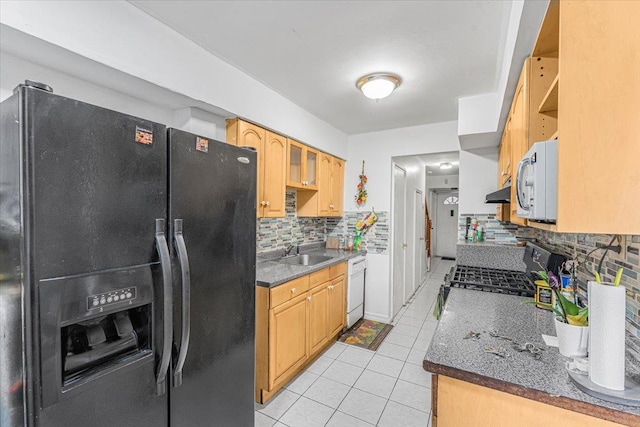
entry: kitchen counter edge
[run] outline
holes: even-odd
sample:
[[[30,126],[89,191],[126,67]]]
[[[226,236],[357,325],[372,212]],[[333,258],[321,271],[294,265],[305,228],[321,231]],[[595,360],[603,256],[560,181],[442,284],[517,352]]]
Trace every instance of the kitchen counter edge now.
[[[430,359],[442,359],[442,349],[434,347],[436,335],[440,334],[449,335],[448,342],[453,343],[451,337],[460,335],[463,329],[455,330],[451,326],[458,322],[463,323],[466,330],[473,325],[474,330],[481,331],[483,336],[492,329],[488,327],[501,322],[482,322],[475,324],[456,311],[459,307],[454,308],[450,319],[445,319],[444,326],[442,320],[447,314],[452,297],[457,305],[470,303],[461,299],[474,298],[483,308],[484,313],[495,312],[488,305],[491,299],[495,299],[498,313],[505,305],[505,298],[513,298],[515,302],[526,298],[482,292],[477,295],[478,291],[462,289],[452,289],[440,322],[434,334],[434,338],[425,355],[422,366],[426,371],[464,381],[540,402],[605,420],[626,425],[640,425],[640,415],[637,414],[640,409],[604,401],[583,393],[572,384],[568,378],[564,380],[559,378],[554,381],[567,381],[566,385],[580,398],[559,394],[556,385],[550,388],[551,393],[544,391],[545,387],[534,388],[516,382],[527,376],[527,372],[515,372],[511,374],[515,379],[513,383],[509,378],[503,379],[490,376],[492,369],[476,369],[476,363],[470,364],[463,360],[458,364],[467,365],[468,370],[456,365],[458,359],[454,357],[444,363],[439,363]],[[558,354],[558,348],[549,348],[546,352],[554,352],[546,356],[553,360],[546,368],[560,374],[558,365],[563,365],[565,360],[570,360]],[[552,314],[535,308],[533,305],[522,305],[518,303],[510,309],[516,312],[523,310],[536,310],[535,316],[540,320],[540,316],[552,318]],[[539,336],[526,338],[534,342],[541,341],[540,333],[555,335],[553,328],[549,329],[550,322],[546,319],[539,323],[547,325],[535,331]],[[517,335],[516,330],[500,331],[511,336]],[[465,358],[468,362],[470,356],[480,356],[467,351]],[[513,357],[521,360],[523,356],[520,352]],[[474,340],[463,340],[465,346]],[[514,363],[513,369],[518,369],[518,363]],[[511,319],[516,323],[519,319],[515,319]],[[616,406],[622,409],[615,409]]]
[[[301,254],[320,255],[331,256],[333,259],[311,266],[291,265],[279,263],[277,260],[263,260],[256,263],[256,285],[263,287],[274,287],[298,278],[329,267],[359,256],[366,255],[367,251],[348,251],[333,249],[319,248],[307,251],[302,251]]]

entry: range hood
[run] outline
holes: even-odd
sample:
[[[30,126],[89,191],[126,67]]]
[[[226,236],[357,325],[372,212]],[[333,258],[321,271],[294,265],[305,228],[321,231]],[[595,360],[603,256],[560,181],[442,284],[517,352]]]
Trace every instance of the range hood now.
[[[511,188],[512,187],[508,186],[494,192],[490,193],[485,196],[485,203],[510,203]]]

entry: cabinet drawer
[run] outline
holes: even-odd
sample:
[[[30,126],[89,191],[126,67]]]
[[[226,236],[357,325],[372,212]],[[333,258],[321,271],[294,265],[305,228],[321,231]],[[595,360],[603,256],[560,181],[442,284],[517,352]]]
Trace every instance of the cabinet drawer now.
[[[330,279],[333,279],[337,277],[346,273],[347,264],[348,263],[344,262],[343,263],[337,264],[330,267]]]
[[[330,267],[315,272],[310,274],[310,288],[313,288],[318,285],[328,281],[331,279],[331,274]]]
[[[273,308],[309,290],[309,275],[292,280],[291,281],[270,289],[270,308]]]

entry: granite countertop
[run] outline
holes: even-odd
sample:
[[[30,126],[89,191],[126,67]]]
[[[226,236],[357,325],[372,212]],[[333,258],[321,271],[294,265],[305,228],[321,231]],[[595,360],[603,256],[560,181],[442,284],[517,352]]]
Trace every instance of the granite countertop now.
[[[279,263],[278,259],[283,256],[283,251],[281,250],[265,254],[261,254],[257,257],[256,270],[256,285],[266,287],[274,287],[294,279],[345,261],[360,255],[366,254],[366,251],[347,251],[335,249],[328,249],[325,247],[319,247],[315,247],[307,249],[303,248],[299,249],[301,254],[320,255],[329,256],[333,259],[311,266],[294,265]]]
[[[499,244],[492,242],[479,242],[473,243],[462,240],[458,240],[456,248],[456,264],[461,265],[519,271],[526,271],[526,265],[524,261],[525,251],[525,246],[518,246],[514,243],[510,244]]]
[[[640,425],[640,408],[612,403],[593,397],[582,392],[571,382],[565,369],[565,362],[570,360],[560,355],[557,347],[546,347],[540,334],[556,336],[552,312],[537,309],[534,305],[524,305],[520,303],[531,298],[452,288],[423,364],[425,370],[484,386],[604,419],[629,425]],[[512,348],[511,342],[490,336],[492,330],[519,343],[531,342],[543,348],[542,358],[538,361],[528,352],[518,352]],[[486,347],[492,347],[502,350],[506,354],[504,358],[485,352]],[[463,339],[471,331],[481,334],[478,339]]]
[[[502,247],[518,247],[516,242],[503,242],[503,243],[492,241],[472,242],[462,239],[457,240],[457,245],[479,246]]]

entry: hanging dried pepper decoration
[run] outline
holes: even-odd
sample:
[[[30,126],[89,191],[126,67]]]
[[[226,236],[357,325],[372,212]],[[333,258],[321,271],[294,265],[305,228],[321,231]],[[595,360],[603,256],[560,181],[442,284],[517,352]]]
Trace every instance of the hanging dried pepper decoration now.
[[[360,181],[357,187],[357,193],[355,196],[355,201],[358,206],[362,206],[366,202],[367,198],[367,192],[365,188],[365,184],[367,183],[367,178],[364,171],[365,163],[363,159],[362,166],[362,170],[359,176]]]

